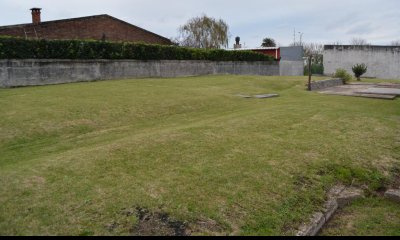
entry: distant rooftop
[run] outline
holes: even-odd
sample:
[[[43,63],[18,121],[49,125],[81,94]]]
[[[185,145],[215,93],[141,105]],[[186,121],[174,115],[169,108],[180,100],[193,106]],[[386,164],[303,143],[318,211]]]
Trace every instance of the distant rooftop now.
[[[244,51],[248,50],[246,51],[259,50],[276,50],[280,48],[281,47],[260,47],[256,48],[236,48],[238,49],[231,48],[226,50],[239,50]]]
[[[380,49],[399,49],[400,51],[400,46],[396,46],[380,45],[324,45],[324,50],[342,49]]]
[[[64,19],[48,21],[45,21],[41,22],[39,16],[39,20],[38,24],[43,27],[45,27],[49,25],[54,24],[66,22],[71,22],[79,20],[83,20],[99,18],[107,18],[112,19],[126,25],[139,29],[152,35],[156,36],[165,40],[165,41],[169,42],[171,41],[167,38],[150,31],[137,26],[122,20],[114,17],[107,14],[100,14],[102,15],[97,15],[81,17]],[[33,23],[26,23],[24,24],[18,24],[14,25],[0,26],[0,30],[16,28],[23,28],[31,26],[35,26],[35,24]],[[35,11],[39,11],[42,9],[40,8],[33,8],[30,10]],[[40,11],[38,14],[40,15]]]

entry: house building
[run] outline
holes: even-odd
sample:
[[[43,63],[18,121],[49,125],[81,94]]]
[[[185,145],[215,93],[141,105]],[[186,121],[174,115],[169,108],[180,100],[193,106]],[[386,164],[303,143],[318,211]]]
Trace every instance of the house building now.
[[[141,42],[151,44],[171,45],[173,43],[168,39],[156,34],[121,20],[105,14],[85,17],[43,22],[41,20],[41,8],[31,8],[32,18],[32,22],[33,23],[7,26],[0,26],[0,35],[4,35],[31,39],[74,40],[72,39],[91,40],[124,41],[125,42]]]
[[[279,47],[261,47],[259,48],[243,49],[244,50],[248,50],[259,53],[266,55],[268,55],[274,57],[275,60],[280,61],[281,59],[281,48]]]
[[[304,50],[302,46],[280,47],[271,47],[249,48],[242,48],[239,37],[237,37],[236,42],[233,49],[228,50],[235,51],[251,51],[260,53],[266,55],[272,56],[275,60],[279,62],[280,72],[280,76],[302,76],[304,73]]]

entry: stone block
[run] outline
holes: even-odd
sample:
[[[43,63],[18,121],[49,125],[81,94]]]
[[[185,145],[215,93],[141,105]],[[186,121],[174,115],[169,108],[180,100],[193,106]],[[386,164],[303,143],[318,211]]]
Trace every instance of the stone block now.
[[[385,194],[385,196],[386,198],[396,202],[400,203],[400,190],[390,189],[392,190],[388,190]]]
[[[333,199],[331,200],[330,200],[325,204],[325,208],[324,212],[325,220],[326,222],[330,220],[333,215],[334,215],[337,210],[339,206],[337,201]]]
[[[326,88],[340,86],[344,84],[342,79],[329,79],[327,80],[319,81],[315,81],[311,82],[311,89],[312,91],[325,89]]]
[[[342,208],[346,206],[356,200],[360,199],[364,197],[364,195],[363,190],[350,188],[345,190],[338,196],[337,201],[339,208]]]
[[[309,225],[306,225],[302,226],[302,227],[298,233],[297,236],[314,236],[318,234],[318,233],[324,225],[326,221],[325,220],[324,214],[320,212],[314,214]]]

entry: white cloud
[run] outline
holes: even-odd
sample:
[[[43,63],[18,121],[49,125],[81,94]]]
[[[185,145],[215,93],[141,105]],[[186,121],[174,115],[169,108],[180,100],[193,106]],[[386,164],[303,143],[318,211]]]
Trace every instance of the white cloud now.
[[[0,25],[6,25],[31,22],[29,7],[43,7],[43,21],[85,16],[105,13],[139,26],[167,37],[175,37],[177,28],[190,18],[202,14],[224,19],[231,27],[232,38],[238,35],[248,46],[255,47],[259,45],[264,37],[273,37],[284,46],[293,42],[293,29],[304,33],[304,40],[311,42],[330,43],[336,41],[346,42],[355,37],[362,37],[375,44],[389,44],[392,40],[400,38],[400,15],[398,11],[400,7],[400,0],[385,0],[384,3],[374,0],[338,0],[334,1],[322,0],[283,0],[279,1],[273,0],[251,0],[247,1],[225,0],[146,0],[71,0],[67,1],[41,0],[0,0],[0,7],[2,14]]]

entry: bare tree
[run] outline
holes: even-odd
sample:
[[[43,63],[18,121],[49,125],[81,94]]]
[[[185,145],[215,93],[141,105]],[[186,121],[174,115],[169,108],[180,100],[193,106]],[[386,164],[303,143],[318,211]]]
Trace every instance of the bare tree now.
[[[303,43],[304,53],[305,56],[315,55],[319,55],[322,54],[324,49],[324,45],[323,44],[315,43]]]
[[[304,55],[306,57],[312,56],[312,63],[318,65],[323,64],[323,56],[324,46],[323,44],[315,43],[303,43]]]
[[[305,57],[309,57],[312,56],[312,65],[322,65],[323,63],[323,57],[324,45],[319,43],[309,43],[301,42],[303,43],[298,42],[290,44],[290,46],[302,46],[303,48],[303,53]]]
[[[214,48],[218,49],[222,47],[227,47],[229,38],[229,27],[226,22],[221,19],[218,20],[204,15],[203,16],[190,19],[187,23],[179,28],[180,35],[179,40],[180,45],[188,47],[201,48],[208,48],[206,49]]]
[[[391,45],[394,46],[400,46],[400,39],[398,40],[392,41]]]
[[[292,47],[295,46],[303,46],[304,44],[304,42],[302,42],[298,41],[299,42],[295,41],[297,42],[294,42],[288,45]]]
[[[351,45],[360,46],[364,46],[371,45],[371,44],[367,42],[367,40],[360,38],[353,38],[350,42]]]

